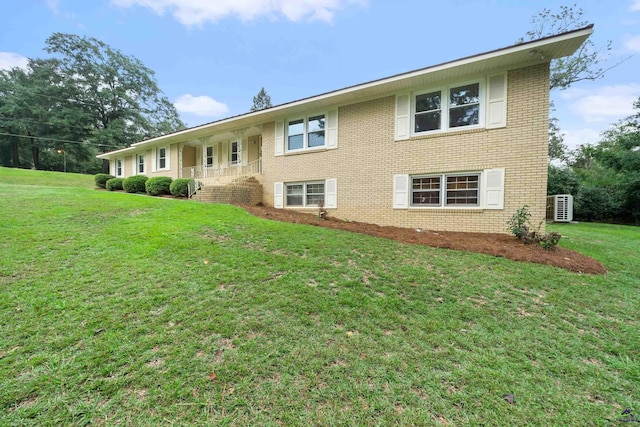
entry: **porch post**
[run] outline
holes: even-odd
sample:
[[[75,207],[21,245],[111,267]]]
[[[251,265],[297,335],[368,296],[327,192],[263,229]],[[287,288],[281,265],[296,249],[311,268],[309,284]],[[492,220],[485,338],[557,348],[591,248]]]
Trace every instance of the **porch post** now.
[[[179,143],[179,152],[178,161],[179,165],[178,170],[178,176],[179,178],[183,178],[183,170],[182,172],[183,164],[183,153],[184,143]]]

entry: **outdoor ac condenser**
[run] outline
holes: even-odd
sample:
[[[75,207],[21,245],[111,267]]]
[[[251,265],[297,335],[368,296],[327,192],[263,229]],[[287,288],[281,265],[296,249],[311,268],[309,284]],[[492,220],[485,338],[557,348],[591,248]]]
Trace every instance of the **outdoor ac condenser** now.
[[[571,222],[573,219],[573,196],[569,194],[562,194],[560,195],[548,196],[547,203],[547,219],[551,219],[555,222]]]

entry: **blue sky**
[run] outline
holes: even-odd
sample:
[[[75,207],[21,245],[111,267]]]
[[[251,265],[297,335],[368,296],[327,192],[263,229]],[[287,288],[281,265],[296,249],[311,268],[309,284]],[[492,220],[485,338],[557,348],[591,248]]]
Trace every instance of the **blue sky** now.
[[[547,0],[440,0],[197,0],[23,0],[0,2],[0,15],[5,18],[0,30],[0,68],[23,65],[26,58],[46,57],[43,41],[55,31],[94,37],[139,59],[155,72],[160,88],[175,105],[186,123],[192,126],[248,111],[254,95],[264,86],[275,105],[336,89],[511,45],[531,27],[530,18],[545,7],[556,11],[561,4],[573,4]],[[594,43],[602,47],[610,39],[613,47],[609,66],[625,59],[622,64],[609,71],[603,79],[578,83],[569,90],[552,92],[566,142],[571,146],[596,142],[601,131],[632,112],[632,103],[640,94],[640,0],[590,1],[580,1],[586,20],[595,24]]]

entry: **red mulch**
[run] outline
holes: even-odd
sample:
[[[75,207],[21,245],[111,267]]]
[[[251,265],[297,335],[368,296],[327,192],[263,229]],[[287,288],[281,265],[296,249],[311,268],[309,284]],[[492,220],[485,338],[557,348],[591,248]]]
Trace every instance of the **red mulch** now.
[[[357,222],[348,222],[330,217],[322,221],[312,214],[306,214],[288,210],[259,206],[241,206],[253,215],[264,218],[279,221],[312,225],[366,234],[395,240],[400,242],[425,245],[433,247],[467,251],[480,253],[507,258],[513,260],[551,265],[574,272],[592,274],[603,274],[607,272],[602,264],[587,256],[565,248],[557,247],[553,250],[545,250],[537,245],[526,245],[512,236],[504,234],[432,231],[386,226]]]

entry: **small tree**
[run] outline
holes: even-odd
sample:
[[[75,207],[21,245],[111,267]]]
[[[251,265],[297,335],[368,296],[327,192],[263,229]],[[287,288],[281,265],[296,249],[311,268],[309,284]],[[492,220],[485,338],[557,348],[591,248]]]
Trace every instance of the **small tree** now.
[[[272,107],[270,95],[268,95],[263,86],[258,94],[253,97],[253,104],[250,111],[256,111]]]

